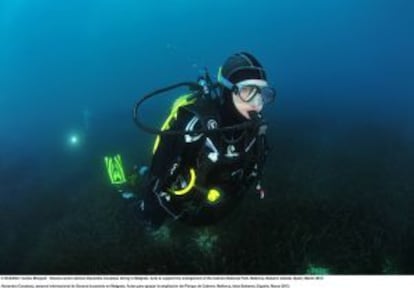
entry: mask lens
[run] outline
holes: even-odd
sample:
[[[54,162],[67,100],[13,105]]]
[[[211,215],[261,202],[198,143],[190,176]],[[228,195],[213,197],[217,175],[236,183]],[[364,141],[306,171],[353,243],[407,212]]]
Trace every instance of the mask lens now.
[[[264,104],[272,103],[275,99],[276,93],[275,89],[267,86],[265,87],[261,87],[253,85],[247,85],[245,86],[240,86],[238,92],[239,90],[238,94],[241,100],[245,102],[249,102],[253,100],[256,96],[260,94],[262,98]]]
[[[276,93],[275,89],[270,87],[265,87],[261,89],[261,95],[265,104],[267,104],[271,103],[275,101]]]
[[[246,102],[248,102],[252,100],[256,95],[259,91],[259,88],[255,86],[250,86],[244,86],[240,87],[239,91],[239,95],[242,100]]]

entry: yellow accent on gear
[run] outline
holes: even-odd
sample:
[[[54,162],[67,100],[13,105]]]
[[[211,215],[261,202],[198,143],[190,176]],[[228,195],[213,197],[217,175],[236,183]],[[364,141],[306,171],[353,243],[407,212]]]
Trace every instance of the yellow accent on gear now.
[[[123,184],[127,181],[126,180],[123,168],[121,157],[118,153],[116,156],[112,157],[104,157],[107,170],[110,180],[112,184]]]
[[[186,106],[192,104],[196,101],[196,97],[191,99],[192,93],[190,93],[181,96],[175,100],[173,104],[169,115],[163,124],[160,131],[164,131],[170,129],[170,124],[171,120],[175,120],[177,119],[178,109],[181,107]],[[160,136],[158,135],[154,143],[153,150],[153,154],[155,154],[160,142]]]
[[[196,176],[195,171],[192,167],[190,170],[190,180],[188,185],[184,188],[180,190],[172,191],[171,192],[176,195],[181,196],[189,192],[194,186],[196,181]]]
[[[221,192],[217,189],[213,188],[209,190],[207,194],[207,198],[208,202],[213,203],[217,202],[220,198],[221,196]]]

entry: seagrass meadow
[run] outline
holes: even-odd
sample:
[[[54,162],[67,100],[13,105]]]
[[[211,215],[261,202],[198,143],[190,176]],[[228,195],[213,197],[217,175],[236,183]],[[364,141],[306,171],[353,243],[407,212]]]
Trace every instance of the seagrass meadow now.
[[[282,274],[385,275],[414,274],[414,81],[414,16],[414,2],[402,0],[286,1],[260,0],[142,0],[0,1],[0,274]],[[264,200],[252,188],[232,213],[214,225],[194,227],[170,219],[156,231],[147,231],[137,213],[138,198],[124,199],[110,182],[105,167],[105,156],[121,155],[125,171],[129,173],[133,167],[150,164],[155,137],[137,129],[132,120],[132,110],[137,100],[152,91],[183,81],[196,81],[206,67],[215,82],[220,67],[229,56],[242,50],[251,53],[264,65],[269,85],[277,90],[276,102],[263,108],[270,150],[263,174]],[[179,90],[152,98],[142,108],[142,121],[154,128],[160,128],[173,101],[187,91]]]

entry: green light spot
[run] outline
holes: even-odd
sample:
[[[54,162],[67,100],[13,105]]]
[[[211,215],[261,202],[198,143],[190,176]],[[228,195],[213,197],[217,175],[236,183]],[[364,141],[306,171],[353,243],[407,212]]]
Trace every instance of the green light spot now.
[[[72,135],[74,136],[71,136],[70,140],[71,144],[75,145],[76,144],[78,143],[78,137],[76,135]]]
[[[218,240],[218,236],[213,233],[213,232],[206,228],[201,231],[197,233],[196,237],[192,239],[195,241],[196,245],[200,250],[203,254],[212,254],[216,246]]]
[[[160,244],[166,244],[170,242],[171,238],[171,232],[169,227],[165,225],[163,225],[156,230],[151,232],[151,235],[156,242]]]
[[[385,261],[382,266],[382,270],[383,274],[398,274],[398,270],[396,266],[391,259],[387,258],[386,257]]]
[[[324,267],[316,266],[309,264],[305,273],[305,274],[312,275],[329,275],[330,273],[329,269]]]

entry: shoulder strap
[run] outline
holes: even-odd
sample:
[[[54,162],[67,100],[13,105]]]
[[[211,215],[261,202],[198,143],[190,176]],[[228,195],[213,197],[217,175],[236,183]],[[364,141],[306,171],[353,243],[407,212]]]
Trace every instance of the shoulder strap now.
[[[195,102],[191,105],[181,107],[181,109],[185,110],[197,117],[200,122],[202,129],[208,130],[218,128],[220,123],[220,119],[217,107],[213,101],[200,98]]]
[[[161,131],[167,130],[171,128],[171,126],[172,120],[177,119],[178,112],[180,108],[190,105],[194,104],[196,102],[196,98],[192,98],[193,94],[189,93],[191,94],[186,94],[181,96],[176,99],[172,106],[170,110],[170,113],[164,122],[161,128]],[[153,147],[153,154],[155,154],[161,139],[159,135],[157,135]]]

